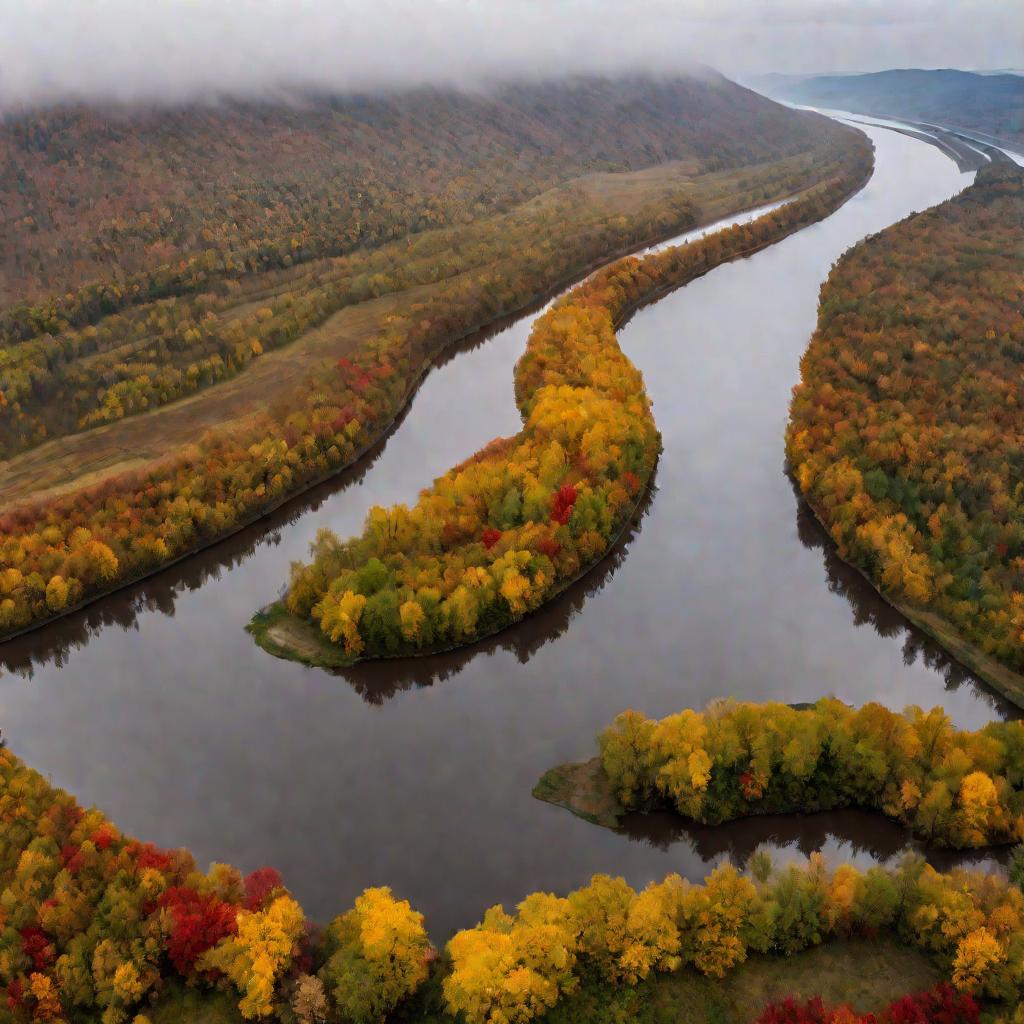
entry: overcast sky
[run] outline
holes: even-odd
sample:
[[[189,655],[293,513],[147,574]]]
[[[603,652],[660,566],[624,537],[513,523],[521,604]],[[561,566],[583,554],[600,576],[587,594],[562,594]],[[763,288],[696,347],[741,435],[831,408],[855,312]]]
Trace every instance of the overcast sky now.
[[[0,0],[0,106],[60,98],[185,98],[213,91],[247,94],[285,84],[349,88],[453,82],[471,84],[492,77],[548,75],[562,71],[679,70],[695,58],[734,76],[770,71],[854,71],[906,66],[992,68],[1024,64],[1024,0]]]

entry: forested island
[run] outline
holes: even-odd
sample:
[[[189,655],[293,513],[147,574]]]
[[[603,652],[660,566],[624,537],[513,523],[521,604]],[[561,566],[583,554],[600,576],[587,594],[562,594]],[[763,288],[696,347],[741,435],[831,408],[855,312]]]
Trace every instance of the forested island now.
[[[853,248],[838,264],[823,290],[817,330],[802,363],[787,435],[787,456],[801,491],[829,531],[842,556],[853,563],[908,616],[1014,702],[1024,701],[1024,638],[1024,583],[1020,574],[1024,540],[1021,515],[1019,364],[1024,355],[1019,264],[1024,240],[1024,174],[1006,162],[980,170],[976,183],[952,200],[910,218]]]
[[[629,811],[666,808],[710,826],[751,815],[812,813],[844,807],[869,808],[893,818],[931,845],[969,849],[1024,841],[1024,796],[1019,789],[1024,773],[1024,725],[1019,722],[995,722],[976,732],[955,729],[942,708],[907,708],[901,715],[875,703],[855,709],[829,698],[809,707],[722,701],[702,711],[686,710],[656,722],[635,711],[625,711],[598,737],[599,756],[589,763],[552,768],[537,785],[533,794],[611,828]]]

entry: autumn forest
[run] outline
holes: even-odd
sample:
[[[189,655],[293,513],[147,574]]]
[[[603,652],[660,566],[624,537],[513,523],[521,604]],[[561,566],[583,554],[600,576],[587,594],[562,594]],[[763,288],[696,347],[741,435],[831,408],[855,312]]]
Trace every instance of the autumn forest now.
[[[1024,355],[1024,172],[998,139],[956,138],[972,167],[950,160],[949,126],[880,125],[778,103],[702,65],[676,73],[528,74],[473,83],[197,91],[146,103],[121,93],[0,102],[0,1021],[12,1024],[615,1024],[1022,1024],[1024,1007],[1024,476],[1017,380]]]

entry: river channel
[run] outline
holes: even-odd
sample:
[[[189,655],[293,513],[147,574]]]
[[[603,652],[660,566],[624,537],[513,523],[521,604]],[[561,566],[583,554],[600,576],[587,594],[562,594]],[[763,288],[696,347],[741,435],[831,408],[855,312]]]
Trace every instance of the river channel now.
[[[456,353],[431,373],[393,433],[353,470],[286,507],[273,518],[130,590],[0,647],[0,726],[13,751],[85,803],[100,806],[123,830],[163,846],[189,846],[199,861],[276,866],[310,915],[322,922],[347,907],[365,886],[387,884],[424,913],[435,941],[476,921],[491,903],[514,904],[532,890],[568,891],[599,871],[621,874],[637,886],[674,870],[696,880],[723,856],[741,861],[761,842],[793,858],[822,847],[832,858],[885,859],[899,854],[907,835],[881,818],[861,813],[760,820],[693,829],[658,816],[631,820],[622,835],[603,830],[531,798],[530,789],[548,766],[591,756],[596,733],[627,706],[660,716],[723,696],[792,702],[832,695],[853,703],[944,705],[958,725],[974,727],[1011,712],[879,599],[859,576],[837,561],[823,533],[802,509],[784,469],[783,436],[791,388],[815,322],[818,291],[833,262],[860,238],[955,194],[972,180],[931,145],[876,127],[863,127],[875,142],[877,168],[866,187],[831,217],[748,259],[721,267],[636,315],[620,333],[621,346],[644,373],[665,446],[652,494],[639,521],[609,559],[551,606],[491,641],[446,657],[365,665],[339,676],[274,659],[258,648],[243,629],[254,610],[274,597],[320,527],[353,533],[371,505],[414,500],[418,489],[493,437],[519,430],[511,377],[533,317]]]

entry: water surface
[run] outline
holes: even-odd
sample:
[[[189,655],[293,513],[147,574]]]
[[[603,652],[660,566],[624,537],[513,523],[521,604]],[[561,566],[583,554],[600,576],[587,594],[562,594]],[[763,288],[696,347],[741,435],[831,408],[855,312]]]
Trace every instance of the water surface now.
[[[723,696],[803,702],[830,693],[850,702],[943,704],[959,725],[975,727],[1006,712],[994,697],[913,629],[834,556],[816,524],[802,510],[784,470],[782,440],[790,391],[815,320],[818,290],[835,258],[861,238],[955,193],[970,181],[932,146],[877,128],[865,128],[877,146],[877,171],[866,188],[830,218],[749,259],[720,268],[635,316],[619,337],[645,375],[665,449],[643,517],[610,559],[555,603],[492,641],[450,656],[362,666],[340,676],[274,659],[253,644],[243,629],[256,607],[272,599],[320,526],[352,533],[371,504],[414,500],[417,490],[492,437],[519,430],[511,373],[529,330],[529,317],[451,359],[430,375],[395,432],[355,469],[282,510],[274,518],[134,588],[0,648],[0,725],[15,752],[132,833],[162,845],[188,845],[200,860],[276,866],[311,915],[323,922],[369,885],[388,884],[426,913],[435,938],[472,923],[494,902],[513,904],[533,889],[568,890],[598,871],[617,872],[637,886],[673,870],[696,879],[723,856],[745,857],[758,842],[769,842],[793,857],[817,848],[866,861],[896,855],[906,834],[876,816],[858,813],[771,819],[700,830],[660,818],[631,820],[620,836],[530,798],[531,787],[548,766],[591,756],[595,734],[626,706],[659,716]]]

